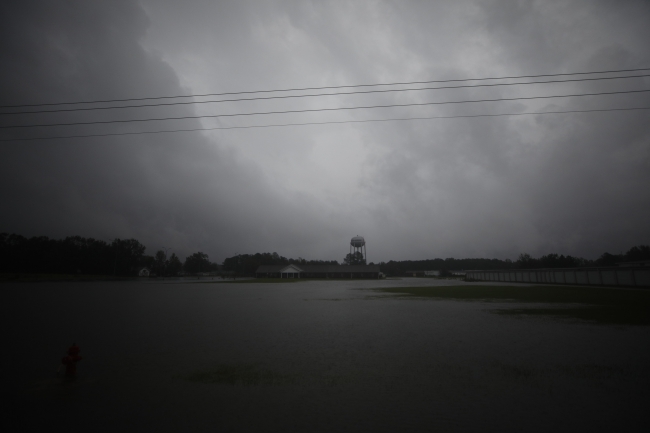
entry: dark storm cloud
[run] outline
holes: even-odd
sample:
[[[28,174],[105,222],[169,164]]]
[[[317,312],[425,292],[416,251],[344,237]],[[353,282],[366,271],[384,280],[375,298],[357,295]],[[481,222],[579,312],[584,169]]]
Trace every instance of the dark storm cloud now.
[[[372,259],[484,256],[515,257],[519,252],[576,254],[591,257],[604,251],[617,252],[637,243],[649,243],[650,124],[647,111],[370,124],[3,143],[0,148],[0,199],[7,204],[0,217],[0,229],[28,235],[114,237],[137,237],[152,250],[166,245],[182,255],[203,249],[215,260],[238,252],[277,251],[282,255],[341,260],[349,236],[366,235]],[[154,96],[274,88],[649,67],[649,8],[646,2],[502,2],[191,2],[24,2],[2,6],[0,48],[2,105]],[[114,112],[2,117],[2,123],[82,121],[358,105],[523,96],[648,88],[648,78],[634,81],[573,84],[357,96],[295,101],[260,101],[191,107],[160,107]],[[237,124],[314,121],[650,105],[647,95],[628,95],[369,111],[243,119],[198,120],[93,126],[3,130],[2,137],[206,127]]]
[[[62,236],[76,234],[107,239],[117,236],[138,238],[152,249],[170,245],[183,254],[201,249],[214,255],[254,250],[260,242],[288,248],[286,240],[301,237],[302,223],[286,224],[285,210],[301,215],[290,202],[293,194],[278,195],[256,172],[255,168],[236,161],[233,155],[218,151],[214,145],[198,134],[169,135],[3,143],[1,163],[2,200],[6,205],[2,215],[2,229],[29,235]],[[172,69],[159,58],[146,52],[139,43],[149,23],[146,14],[136,3],[128,1],[102,3],[72,2],[61,4],[46,3],[5,6],[2,43],[4,105],[58,101],[75,101],[182,94],[189,91],[181,88]],[[42,129],[6,133],[16,136],[54,135],[76,133],[78,129]],[[82,120],[127,118],[133,114],[91,114],[84,116]],[[78,117],[62,113],[55,117],[39,116],[42,121],[79,121]],[[99,132],[120,132],[134,130],[132,126],[106,125]],[[168,115],[164,110],[137,110],[137,117]],[[184,122],[171,125],[150,125],[151,130],[162,126],[188,128],[201,126],[196,122]],[[192,115],[192,109],[174,109],[174,115]],[[310,197],[302,202],[315,211],[318,207]],[[98,132],[94,127],[86,132]]]
[[[648,161],[649,132],[647,112],[545,116],[442,122],[416,128],[398,127],[403,138],[400,148],[393,148],[378,170],[382,193],[402,200],[400,220],[419,221],[400,234],[401,238],[416,240],[427,227],[433,243],[455,244],[454,254],[479,253],[512,256],[523,250],[531,250],[538,254],[560,251],[592,257],[607,249],[620,251],[637,242],[647,242],[650,234],[643,221],[650,216],[650,200],[645,186],[650,180]],[[490,3],[476,18],[474,36],[489,54],[498,57],[476,66],[482,68],[501,67],[502,60],[515,71],[601,70],[647,66],[650,60],[645,42],[649,35],[645,24],[649,7],[641,3],[625,4],[625,13],[602,7],[579,9],[568,3],[556,8],[539,3],[521,3],[518,8],[499,3]],[[590,109],[611,106],[650,106],[647,94],[607,98],[579,98],[526,105],[540,109]],[[618,83],[559,86],[546,94],[647,88],[647,78]],[[500,104],[493,112],[517,112],[516,104]],[[468,113],[468,108],[458,107],[452,113]],[[420,36],[417,27],[411,32],[414,40]],[[536,90],[520,92],[528,94],[542,93]]]

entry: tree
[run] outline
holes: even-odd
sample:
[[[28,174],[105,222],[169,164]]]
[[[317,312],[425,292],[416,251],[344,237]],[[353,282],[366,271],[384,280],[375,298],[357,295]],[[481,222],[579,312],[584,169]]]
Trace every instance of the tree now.
[[[111,245],[111,253],[115,254],[113,272],[118,275],[134,275],[137,271],[137,267],[140,262],[146,248],[135,239],[129,239],[125,240],[119,239],[115,239]]]
[[[164,276],[166,272],[166,256],[164,250],[158,250],[155,255],[153,264],[152,269],[156,274],[160,276]]]
[[[362,253],[358,251],[356,252],[347,254],[345,258],[343,259],[343,263],[346,265],[365,265],[366,263]]]
[[[201,252],[197,252],[187,257],[183,266],[185,271],[191,274],[195,274],[201,272],[208,272],[210,269],[210,263],[209,258],[207,254]]]
[[[618,262],[622,261],[622,257],[619,255],[615,255],[605,252],[595,261],[596,266],[603,267],[608,267],[615,266]]]
[[[526,253],[521,253],[523,254],[520,254],[517,261],[516,262],[516,266],[521,269],[526,269],[537,268],[538,266],[538,261],[530,256],[530,255]]]
[[[166,268],[168,275],[176,276],[182,269],[183,265],[180,260],[175,254],[176,253],[172,253],[171,257],[166,261]]]
[[[638,245],[640,246],[635,246],[625,253],[625,261],[633,261],[646,260],[650,260],[650,246],[646,245]]]
[[[148,255],[143,255],[139,262],[139,266],[140,268],[144,267],[148,268],[152,271],[154,269],[155,257]]]

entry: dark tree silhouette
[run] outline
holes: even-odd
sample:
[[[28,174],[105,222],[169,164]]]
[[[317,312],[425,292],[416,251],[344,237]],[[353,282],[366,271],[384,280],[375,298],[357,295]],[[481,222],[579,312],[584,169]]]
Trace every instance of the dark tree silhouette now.
[[[366,263],[362,253],[358,251],[354,253],[348,253],[343,260],[343,264],[348,265],[365,265]]]
[[[172,254],[166,263],[166,270],[168,275],[172,276],[176,276],[183,269],[183,265],[179,258],[174,254],[176,253],[172,253]]]
[[[134,239],[123,240],[117,239],[110,244],[104,241],[76,236],[66,238],[62,240],[55,240],[42,236],[29,239],[19,235],[2,233],[0,237],[0,272],[11,273],[31,273],[117,275],[126,276],[135,274],[142,261],[145,247]]]
[[[650,260],[650,246],[646,245],[633,246],[624,256],[625,261],[633,261],[646,260]]]
[[[197,252],[187,257],[183,266],[185,271],[190,274],[194,274],[202,272],[209,272],[211,269],[211,264],[209,258],[207,254],[201,252]]]
[[[162,276],[166,275],[166,256],[164,250],[158,250],[155,255],[153,264],[152,269],[157,275]]]

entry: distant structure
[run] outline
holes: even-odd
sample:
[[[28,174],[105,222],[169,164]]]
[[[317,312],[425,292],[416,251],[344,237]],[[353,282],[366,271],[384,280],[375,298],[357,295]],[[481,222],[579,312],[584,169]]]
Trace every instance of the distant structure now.
[[[380,270],[380,265],[366,265],[366,243],[364,238],[360,236],[354,236],[350,242],[350,259],[355,256],[357,252],[363,256],[364,264],[354,264],[338,265],[316,265],[298,264],[278,265],[260,265],[255,272],[256,278],[309,279],[307,278],[322,279],[379,279],[384,277]]]
[[[257,278],[287,278],[292,279],[296,278],[307,279],[311,278],[318,279],[377,279],[381,278],[380,266],[376,265],[304,265],[291,264],[287,265],[265,265],[259,266],[255,273]]]
[[[366,250],[366,244],[365,239],[361,236],[357,235],[351,239],[350,244],[350,253],[352,258],[359,251],[362,255],[365,263],[367,263]]]
[[[439,270],[408,270],[404,272],[406,276],[419,277],[430,277],[437,276],[441,275]]]

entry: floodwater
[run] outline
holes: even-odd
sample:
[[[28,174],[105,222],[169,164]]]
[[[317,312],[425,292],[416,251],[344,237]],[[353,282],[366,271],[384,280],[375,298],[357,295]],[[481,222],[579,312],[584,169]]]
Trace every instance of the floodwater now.
[[[518,305],[390,297],[364,289],[376,287],[453,284],[457,282],[422,279],[370,281],[303,281],[295,283],[243,284],[192,282],[126,282],[3,284],[2,314],[5,352],[6,395],[11,396],[12,404],[5,407],[4,431],[58,430],[79,431],[374,431],[381,432],[408,431],[570,431],[635,430],[647,425],[647,402],[650,396],[650,327],[608,326],[543,318],[514,317],[492,314],[488,310]],[[55,375],[61,358],[74,340],[82,349],[77,382],[65,385]],[[236,372],[227,377],[213,372]],[[187,380],[196,377],[215,380]]]

